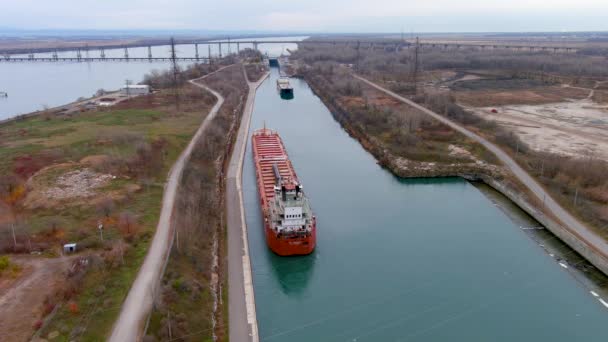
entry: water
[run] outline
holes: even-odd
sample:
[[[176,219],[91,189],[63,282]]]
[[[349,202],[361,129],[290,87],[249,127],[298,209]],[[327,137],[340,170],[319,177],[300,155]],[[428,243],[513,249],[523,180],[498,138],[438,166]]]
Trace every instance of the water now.
[[[244,168],[244,192],[259,330],[262,341],[568,341],[608,341],[608,311],[577,281],[500,209],[474,186],[460,179],[426,180],[400,180],[378,166],[373,158],[335,122],[326,108],[302,80],[292,80],[295,92],[294,100],[280,100],[275,83],[278,73],[274,70],[271,78],[260,87],[256,98],[252,130],[265,126],[279,131],[318,218],[317,250],[311,256],[282,258],[270,253],[265,244],[251,152],[248,147]]]
[[[9,98],[0,98],[0,120],[50,107],[54,107],[75,101],[80,97],[91,97],[98,89],[116,90],[125,84],[127,79],[137,82],[142,81],[145,74],[155,69],[164,70],[170,67],[169,62],[104,62],[82,63],[74,62],[22,63],[10,63],[0,62],[0,91],[9,93]],[[266,44],[260,43],[257,48],[262,52],[271,55],[277,55],[297,47],[295,44]],[[176,45],[177,56],[190,57],[195,56],[195,45]],[[160,57],[170,56],[170,46],[153,46],[152,51],[153,56]],[[129,48],[129,57],[148,57],[148,48]],[[307,37],[271,37],[269,38],[255,38],[256,41],[301,40]],[[222,55],[237,52],[236,39],[233,44],[222,44]],[[106,57],[124,57],[124,49],[110,49],[105,51]],[[206,58],[209,53],[207,45],[199,45],[199,55]],[[57,53],[59,57],[76,57],[76,52],[71,51]],[[217,45],[209,45],[211,49],[211,56],[216,56],[220,53]],[[95,50],[89,50],[88,57],[99,57],[101,52]],[[37,57],[51,57],[53,53],[39,53]],[[241,49],[252,48],[252,44],[240,44]],[[88,56],[83,50],[82,57]],[[181,63],[183,67],[189,63]]]

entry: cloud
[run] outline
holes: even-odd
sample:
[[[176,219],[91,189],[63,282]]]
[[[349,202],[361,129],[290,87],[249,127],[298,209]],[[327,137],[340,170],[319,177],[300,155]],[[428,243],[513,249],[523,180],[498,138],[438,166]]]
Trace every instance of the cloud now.
[[[55,0],[51,1],[31,0],[14,1],[5,1],[0,12],[0,22],[2,26],[34,29],[47,28],[98,29],[167,29],[248,30],[353,31],[398,31],[402,25],[413,26],[418,31],[512,31],[516,28],[526,27],[531,30],[558,30],[565,25],[557,26],[556,20],[567,19],[569,29],[608,30],[608,20],[600,21],[600,16],[608,12],[608,0],[487,0],[483,1],[461,0],[368,0],[364,1],[342,0],[279,1],[273,0],[117,0]]]

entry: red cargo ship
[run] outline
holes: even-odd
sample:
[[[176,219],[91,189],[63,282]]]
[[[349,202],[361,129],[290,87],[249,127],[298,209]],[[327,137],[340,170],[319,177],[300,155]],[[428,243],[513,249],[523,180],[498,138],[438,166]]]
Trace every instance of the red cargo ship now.
[[[264,228],[268,247],[277,254],[282,256],[310,254],[314,250],[316,242],[316,218],[313,214],[308,200],[304,193],[279,135],[274,131],[264,128],[254,132],[252,138],[253,154],[263,217],[264,217]]]

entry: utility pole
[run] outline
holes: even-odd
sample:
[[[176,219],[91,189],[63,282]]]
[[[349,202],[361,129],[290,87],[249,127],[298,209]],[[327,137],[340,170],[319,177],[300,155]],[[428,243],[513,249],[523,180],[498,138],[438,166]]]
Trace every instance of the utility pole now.
[[[15,225],[13,221],[11,224],[12,233],[14,244],[14,250],[16,253],[16,246],[17,242],[16,242]]]
[[[132,83],[132,81],[128,79],[126,79],[125,82],[125,86],[127,98],[131,97],[130,96],[130,86]]]
[[[544,158],[541,163],[541,172],[540,177],[543,177],[544,173]]]
[[[414,58],[413,75],[413,79],[415,90],[415,94],[418,94],[418,79],[419,59],[419,37],[416,37],[415,47],[414,52]]]
[[[356,71],[359,72],[360,68],[360,42],[361,41],[357,40],[357,46],[356,48],[357,52],[356,67]]]
[[[103,241],[103,225],[101,221],[98,221],[98,229],[100,233],[100,241],[104,242]]]
[[[179,109],[179,102],[178,83],[178,79],[179,69],[177,64],[175,44],[174,38],[172,36],[171,41],[171,59],[173,71],[173,78],[174,96],[176,108]]]
[[[575,207],[577,206],[578,196],[578,186],[575,191],[574,199],[574,203],[573,201]]]
[[[168,311],[168,329],[169,339],[172,340],[172,336],[171,319],[171,313],[172,312]]]

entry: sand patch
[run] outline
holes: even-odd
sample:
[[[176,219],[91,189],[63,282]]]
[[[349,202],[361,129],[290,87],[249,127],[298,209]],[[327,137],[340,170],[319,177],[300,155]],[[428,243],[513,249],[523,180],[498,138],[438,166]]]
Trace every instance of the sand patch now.
[[[89,168],[79,164],[73,163],[66,163],[51,166],[40,170],[29,179],[27,185],[29,191],[25,199],[24,204],[27,208],[50,208],[63,204],[78,205],[83,204],[85,200],[89,201],[101,195],[99,189],[108,185],[117,177],[113,175],[98,173]]]
[[[492,120],[514,132],[530,147],[535,150],[580,157],[587,156],[592,156],[608,160],[608,106],[599,104],[588,99],[574,101],[551,103],[539,105],[512,105],[493,107],[467,108],[484,119]]]

